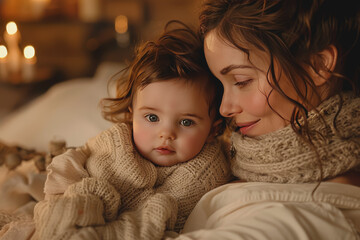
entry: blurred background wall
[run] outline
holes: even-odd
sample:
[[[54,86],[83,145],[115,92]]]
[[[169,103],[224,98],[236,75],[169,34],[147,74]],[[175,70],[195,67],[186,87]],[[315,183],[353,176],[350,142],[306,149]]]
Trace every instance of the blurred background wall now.
[[[92,75],[100,62],[107,61],[123,61],[132,57],[133,49],[139,42],[153,39],[161,32],[167,21],[174,19],[180,20],[192,26],[197,26],[198,20],[197,18],[201,0],[0,0],[0,44],[8,48],[10,44],[6,42],[6,25],[11,21],[16,22],[19,38],[17,44],[22,55],[25,46],[30,45],[35,49],[37,78],[46,78],[49,72],[62,79],[67,79]],[[46,76],[40,76],[41,68]],[[24,81],[19,76],[16,81]],[[9,55],[0,60],[9,59]]]

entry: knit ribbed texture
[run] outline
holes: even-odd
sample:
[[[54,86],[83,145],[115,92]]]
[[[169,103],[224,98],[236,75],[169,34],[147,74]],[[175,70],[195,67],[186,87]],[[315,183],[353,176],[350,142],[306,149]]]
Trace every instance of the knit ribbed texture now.
[[[73,184],[67,188],[64,194],[66,196],[76,196],[77,194],[84,195],[94,195],[98,197],[102,201],[104,208],[104,216],[106,221],[110,221],[114,220],[117,216],[117,212],[120,205],[120,197],[118,193],[112,185],[108,184],[108,182],[101,179],[91,178],[84,178],[80,182]]]
[[[248,181],[252,181],[282,183],[304,183],[315,182],[319,180],[321,175],[319,163],[320,158],[322,169],[322,175],[323,179],[331,178],[343,173],[351,169],[358,168],[360,164],[360,98],[356,98],[350,93],[345,93],[341,95],[344,102],[340,112],[335,121],[336,128],[333,123],[336,114],[339,108],[340,96],[337,95],[325,101],[318,107],[319,113],[315,111],[310,111],[308,115],[308,121],[312,138],[313,144],[319,155],[319,159],[311,146],[303,140],[288,126],[275,132],[254,138],[242,136],[238,133],[233,133],[232,138],[233,146],[236,152],[235,158],[232,159],[232,170],[233,174],[241,179]],[[322,118],[326,121],[326,125],[324,124]]]
[[[103,216],[103,204],[99,197],[89,194],[85,195],[77,194],[73,194],[69,196],[54,196],[47,200],[40,201],[35,207],[34,212],[34,217],[36,228],[34,239],[68,239],[76,232],[78,227],[83,227],[91,225],[101,225],[105,223]]]
[[[130,239],[128,240],[137,239],[162,239],[163,236],[166,229],[173,229],[176,219],[177,212],[176,211],[176,201],[168,195],[160,193],[157,193],[147,199],[143,206],[134,211],[127,211],[120,215],[118,220],[99,227],[94,228],[103,239]],[[173,208],[168,206],[174,206]]]
[[[133,148],[131,128],[125,124],[115,124],[113,127],[103,132],[95,138],[87,142],[87,147],[91,153],[86,162],[86,168],[90,176],[96,178],[105,180],[115,187],[120,194],[122,200],[121,209],[125,210],[128,209],[136,208],[146,196],[141,197],[138,195],[147,195],[150,193],[142,192],[146,189],[152,188],[155,184],[157,177],[157,171],[155,166],[149,161],[145,159]]]
[[[47,203],[38,205],[36,211],[38,214],[35,215],[37,222],[42,222],[42,224],[37,224],[37,229],[33,239],[44,239],[69,240],[74,239],[78,240],[101,239],[107,240],[118,239],[130,240],[135,239],[162,239],[165,229],[173,229],[176,219],[177,212],[166,206],[176,206],[176,200],[165,194],[157,193],[147,199],[141,207],[134,211],[128,211],[121,214],[117,220],[103,224],[96,224],[92,226],[79,228],[84,225],[74,225],[75,222],[79,223],[79,218],[87,218],[81,215],[93,215],[96,210],[96,201],[93,197],[91,201],[95,200],[94,204],[90,205],[93,209],[87,207],[87,211],[79,215],[79,210],[81,208],[72,208],[80,202],[72,195],[71,199],[63,196],[51,199]],[[96,216],[99,221],[103,220],[100,213]],[[60,215],[56,211],[62,208]],[[59,223],[54,227],[54,221]],[[59,216],[68,218],[58,218]],[[51,211],[52,207],[54,211]]]
[[[157,167],[152,163],[141,156],[135,149],[132,143],[131,128],[125,124],[117,124],[87,143],[87,147],[91,153],[86,163],[86,168],[91,176],[96,178],[105,180],[115,187],[120,194],[121,200],[120,213],[126,210],[133,210],[137,208],[151,195],[161,192],[166,193],[177,200],[179,216],[176,225],[177,230],[181,229],[187,217],[201,196],[210,190],[229,181],[230,177],[229,163],[226,160],[219,141],[210,144],[206,144],[201,152],[193,159],[187,162],[175,165],[171,167]]]
[[[171,167],[158,167],[142,157],[134,148],[132,143],[131,128],[125,124],[115,124],[112,128],[108,129],[89,141],[85,146],[76,150],[75,156],[79,155],[87,157],[85,165],[90,177],[86,178],[69,186],[62,197],[45,200],[35,207],[36,234],[41,239],[60,238],[74,236],[78,239],[82,239],[82,236],[93,236],[96,232],[101,239],[161,239],[165,230],[172,230],[179,231],[183,226],[187,217],[195,205],[206,192],[228,182],[231,176],[229,165],[224,155],[221,144],[217,141],[205,145],[202,150],[195,158]],[[70,154],[64,154],[64,159],[58,158],[56,162],[69,161]],[[95,222],[101,226],[94,226]],[[56,165],[51,167],[56,170]]]

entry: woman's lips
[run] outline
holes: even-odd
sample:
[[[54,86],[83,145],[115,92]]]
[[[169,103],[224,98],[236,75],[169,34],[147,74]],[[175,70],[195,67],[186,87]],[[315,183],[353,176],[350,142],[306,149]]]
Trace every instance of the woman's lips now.
[[[245,135],[261,120],[257,120],[257,121],[242,123],[239,123],[235,124],[239,127],[236,130],[241,132],[241,134]]]

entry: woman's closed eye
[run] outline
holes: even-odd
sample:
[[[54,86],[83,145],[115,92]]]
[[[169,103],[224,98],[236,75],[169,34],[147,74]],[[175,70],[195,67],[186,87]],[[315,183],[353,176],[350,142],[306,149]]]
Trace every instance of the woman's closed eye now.
[[[153,114],[148,114],[144,116],[146,117],[145,118],[150,122],[158,122],[159,121],[159,117],[157,115]]]
[[[253,78],[250,76],[246,74],[247,75],[239,74],[234,74],[233,77],[234,75],[235,86],[244,87],[246,86],[253,81]]]
[[[240,87],[244,87],[251,83],[253,79],[246,79],[248,80],[237,81],[235,84],[235,85]]]

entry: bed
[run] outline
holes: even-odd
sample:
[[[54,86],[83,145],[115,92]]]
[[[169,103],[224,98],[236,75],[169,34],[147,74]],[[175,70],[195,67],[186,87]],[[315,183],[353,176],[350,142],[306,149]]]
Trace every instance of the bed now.
[[[49,145],[50,141],[64,140],[68,147],[83,145],[87,139],[94,136],[112,124],[101,117],[101,110],[98,104],[100,99],[107,96],[112,93],[110,85],[110,93],[108,93],[108,80],[116,73],[120,71],[123,65],[115,62],[106,62],[99,65],[94,77],[73,79],[65,81],[55,85],[45,93],[9,115],[0,122],[0,142],[4,143],[11,146],[19,146],[29,149],[33,149],[39,152],[45,152],[49,151]],[[18,214],[32,214],[33,208],[36,202],[44,198],[43,189],[44,182],[46,178],[46,172],[38,170],[32,161],[22,161],[21,165],[10,171],[3,163],[0,168],[0,210]]]
[[[248,201],[264,194],[270,198],[282,198],[281,190],[286,194],[289,188],[296,193],[303,187],[308,194],[304,202],[313,202],[311,193],[314,186],[310,184],[281,186],[277,184],[259,183],[232,183],[218,188],[206,194],[194,209],[185,226],[183,234],[179,236],[173,232],[165,233],[169,238],[186,239],[247,239],[248,233],[258,239],[264,239],[264,235],[258,236],[264,229],[268,228],[272,239],[296,239],[304,233],[303,229],[307,229],[311,234],[325,234],[324,239],[336,238],[352,231],[359,231],[360,222],[354,221],[356,227],[348,225],[346,220],[340,222],[341,218],[351,218],[352,211],[345,211],[349,208],[357,209],[358,215],[354,214],[354,218],[360,214],[359,192],[354,186],[335,183],[323,183],[318,189],[319,196],[332,195],[328,200],[331,205],[338,198],[333,198],[335,188],[339,198],[346,198],[346,201],[341,201],[341,206],[337,203],[337,207],[346,210],[339,212],[336,208],[333,216],[324,211],[324,221],[320,221],[316,211],[305,211],[308,221],[304,222],[297,213],[287,208],[285,203],[270,201]],[[4,119],[0,123],[0,142],[19,145],[39,151],[47,151],[51,140],[61,139],[66,141],[68,146],[81,146],[86,140],[111,126],[111,123],[103,119],[98,104],[101,98],[108,96],[107,85],[109,79],[123,67],[121,63],[103,63],[98,68],[95,75],[91,78],[72,79],[54,86],[44,94]],[[17,215],[27,214],[32,215],[35,204],[44,198],[43,188],[47,172],[38,170],[32,161],[24,162],[14,170],[9,170],[4,164],[0,168],[0,211],[5,211]],[[21,239],[27,239],[26,234],[30,235],[34,228],[30,225],[28,232],[24,227]],[[336,227],[332,221],[327,221],[328,216],[338,219]],[[315,231],[323,228],[314,226],[328,226],[329,231]],[[8,231],[8,236],[15,236],[14,232]],[[297,229],[293,233],[287,229]],[[0,224],[4,220],[0,218]]]

